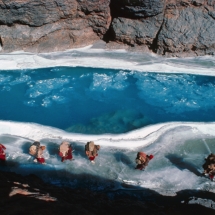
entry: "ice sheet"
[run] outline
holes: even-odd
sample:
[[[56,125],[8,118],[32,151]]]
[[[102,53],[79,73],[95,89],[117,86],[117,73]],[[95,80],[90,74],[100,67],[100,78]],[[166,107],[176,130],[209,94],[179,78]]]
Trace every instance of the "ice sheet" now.
[[[214,135],[215,123],[168,123],[149,126],[129,133],[117,135],[91,135],[73,134],[57,129],[30,123],[20,123],[0,121],[0,142],[6,146],[7,150],[7,156],[8,168],[12,171],[24,174],[34,173],[38,175],[48,182],[60,185],[64,184],[72,187],[85,186],[90,189],[99,190],[132,189],[150,188],[164,195],[175,195],[176,191],[187,189],[208,190],[215,193],[215,183],[201,176],[203,160],[210,152],[215,150],[215,137]],[[30,145],[34,140],[39,140],[47,149],[44,155],[45,156],[47,165],[43,165],[35,164],[32,157],[28,153],[28,149]],[[61,163],[60,158],[57,153],[59,145],[63,140],[69,141],[72,145],[74,150],[73,154],[75,160]],[[92,139],[97,144],[101,145],[101,149],[94,165],[89,162],[84,153],[84,144]],[[149,154],[153,154],[154,158],[150,162],[145,171],[135,170],[135,157],[137,152],[142,150]],[[103,182],[108,180],[108,184]]]
[[[177,73],[197,74],[201,75],[202,74],[211,76],[215,76],[215,71],[214,67],[215,63],[214,57],[209,56],[188,58],[165,58],[154,54],[150,54],[138,52],[130,52],[123,50],[113,50],[97,49],[92,46],[88,46],[86,47],[77,49],[73,49],[61,52],[45,53],[36,54],[23,52],[23,51],[0,55],[0,70],[29,69],[51,67],[64,66],[77,67],[77,66],[98,68],[102,68],[121,69],[138,71],[145,72],[154,72]]]

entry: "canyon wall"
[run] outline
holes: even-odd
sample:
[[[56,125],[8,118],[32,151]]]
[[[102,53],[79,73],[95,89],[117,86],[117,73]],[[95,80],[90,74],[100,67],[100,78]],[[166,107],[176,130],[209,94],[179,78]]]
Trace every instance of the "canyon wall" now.
[[[110,2],[109,0],[0,0],[0,36],[1,52],[9,52],[19,50],[38,52],[58,51],[76,47],[85,46],[90,44],[102,38],[108,29],[111,21],[110,10],[109,6]]]
[[[150,51],[160,55],[171,56],[191,56],[214,55],[215,51],[215,0],[11,0],[10,0],[0,0],[0,52],[4,53],[19,50],[35,52],[44,52],[57,51],[89,45],[99,40],[104,40],[109,48],[120,47],[120,45],[125,45],[141,51]]]

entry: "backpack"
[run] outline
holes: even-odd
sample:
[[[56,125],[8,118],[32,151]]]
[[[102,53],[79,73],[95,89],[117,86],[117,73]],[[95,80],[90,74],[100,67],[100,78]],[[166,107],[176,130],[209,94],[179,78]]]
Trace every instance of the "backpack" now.
[[[66,156],[67,153],[70,147],[70,146],[69,142],[63,141],[65,142],[62,142],[59,148],[59,155],[62,157]]]
[[[29,154],[33,155],[31,156],[36,156],[38,153],[39,148],[40,144],[40,142],[36,142],[38,141],[34,142],[30,147],[29,150]]]
[[[215,155],[211,153],[206,159],[205,157],[205,162],[202,166],[204,170],[207,170],[208,169],[208,165],[215,163]]]
[[[138,164],[142,164],[144,160],[145,161],[146,160],[146,156],[148,156],[143,152],[138,152],[137,155],[135,162]]]
[[[91,151],[91,153],[94,149],[94,142],[92,141],[88,142],[87,143],[85,146],[85,150],[87,151]]]

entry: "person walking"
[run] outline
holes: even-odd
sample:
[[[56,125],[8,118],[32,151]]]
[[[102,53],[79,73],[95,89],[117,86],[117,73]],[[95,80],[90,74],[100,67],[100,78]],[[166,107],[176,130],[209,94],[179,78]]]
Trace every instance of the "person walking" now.
[[[146,166],[148,166],[149,161],[155,156],[151,155],[147,155],[147,154],[143,152],[139,152],[138,151],[137,156],[135,160],[137,164],[135,168],[135,169],[144,170],[145,170]]]
[[[98,157],[98,152],[100,149],[100,145],[95,145],[93,141],[89,141],[91,142],[87,142],[87,144],[85,146],[85,152],[89,159],[92,163],[95,163],[95,159],[97,155]]]
[[[45,158],[43,156],[43,151],[47,148],[44,146],[40,146],[40,142],[39,141],[35,141],[30,147],[29,150],[29,154],[33,156],[34,156],[35,160],[34,158],[34,162],[37,162],[41,164],[45,164]]]
[[[72,147],[69,142],[65,141],[63,141],[60,146],[59,149],[59,155],[61,158],[61,162],[64,162],[66,160],[72,160],[73,158],[72,151]]]

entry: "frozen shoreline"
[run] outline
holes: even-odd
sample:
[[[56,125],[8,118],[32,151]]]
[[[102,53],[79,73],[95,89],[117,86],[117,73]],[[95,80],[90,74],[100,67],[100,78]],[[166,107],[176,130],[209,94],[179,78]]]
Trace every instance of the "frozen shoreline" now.
[[[179,122],[158,124],[142,128],[128,133],[115,135],[108,134],[104,135],[87,135],[71,133],[55,128],[32,123],[24,123],[8,121],[0,121],[0,140],[6,147],[7,158],[10,171],[24,174],[29,174],[33,173],[44,178],[48,183],[57,184],[61,181],[65,184],[74,188],[85,185],[90,189],[94,189],[98,186],[102,190],[123,189],[127,190],[127,186],[133,186],[137,189],[147,188],[155,191],[165,196],[175,196],[178,191],[189,189],[202,191],[207,190],[215,194],[214,182],[201,176],[202,169],[201,168],[204,157],[214,150],[214,133],[215,123],[189,123]],[[35,165],[32,158],[28,153],[29,145],[35,140],[39,141],[48,148],[44,154],[47,165]],[[70,141],[74,150],[73,153],[75,160],[70,162],[61,163],[57,154],[58,145],[64,140]],[[84,155],[84,146],[88,140],[93,140],[97,144],[101,145],[101,149],[95,165],[91,165]],[[147,154],[152,154],[155,156],[144,172],[134,170],[136,152],[143,149]],[[75,178],[82,174],[86,174],[91,175],[96,178],[101,177],[112,182],[111,189],[105,184],[100,179],[85,182],[85,176],[77,181]],[[65,175],[58,174],[58,172],[65,172]],[[14,167],[13,163],[18,163]],[[71,179],[70,173],[73,175]]]
[[[115,50],[95,49],[92,45],[82,48],[74,49],[60,52],[46,53],[27,53],[22,51],[5,54],[0,54],[0,70],[18,70],[43,68],[52,67],[58,67],[62,66],[71,67],[83,67],[115,69],[132,70],[142,72],[149,72],[172,73],[183,73],[201,75],[215,76],[215,58],[210,56],[199,57],[193,58],[166,58],[153,54],[137,52],[129,52],[125,50]]]
[[[71,141],[81,142],[85,144],[87,141],[91,140],[103,146],[122,148],[130,148],[144,147],[149,145],[155,141],[163,134],[170,130],[176,129],[182,126],[186,126],[192,128],[193,133],[200,132],[205,135],[213,136],[215,128],[215,122],[207,123],[181,122],[177,122],[161,123],[148,126],[126,133],[120,134],[110,134],[94,135],[90,135],[74,133],[67,132],[63,130],[48,126],[44,126],[39,124],[33,123],[27,123],[7,121],[0,120],[0,135],[13,135],[34,140],[47,139],[45,138],[56,139],[65,139]]]

